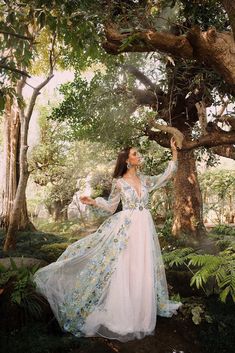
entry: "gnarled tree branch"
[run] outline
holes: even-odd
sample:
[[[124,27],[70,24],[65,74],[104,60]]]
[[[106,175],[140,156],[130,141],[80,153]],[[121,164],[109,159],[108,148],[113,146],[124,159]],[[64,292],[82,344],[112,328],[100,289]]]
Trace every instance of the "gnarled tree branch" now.
[[[165,52],[170,53],[175,56],[186,58],[193,58],[193,49],[188,40],[185,36],[176,36],[172,34],[165,32],[159,32],[154,30],[136,31],[121,34],[117,28],[114,24],[107,24],[105,31],[107,41],[103,42],[103,47],[108,53],[116,55],[122,52],[150,52],[158,50]]]
[[[124,33],[120,33],[117,27],[113,24],[108,24],[106,27],[106,40],[103,44],[104,49],[109,53],[116,55],[122,52],[147,52],[158,51],[171,54],[172,56],[188,59],[194,59],[205,64],[209,67],[213,67],[218,74],[230,85],[231,91],[235,93],[235,43],[231,34],[228,32],[219,33],[213,28],[203,32],[197,27],[192,28],[188,33],[186,37],[182,35],[178,36],[165,32],[160,32],[151,29],[142,31],[136,31]]]
[[[211,150],[216,154],[227,158],[234,159],[235,161],[235,146],[231,145],[222,145],[224,146],[219,146],[211,148]]]
[[[230,145],[235,144],[235,131],[227,132],[223,131],[222,129],[218,129],[214,127],[205,135],[200,136],[199,138],[194,140],[190,140],[185,138],[182,142],[182,150],[189,150],[194,149],[200,147],[215,147],[223,145]],[[153,131],[151,125],[148,125],[145,130],[145,134],[148,136],[150,140],[154,140],[164,147],[169,147],[169,135],[166,133]]]

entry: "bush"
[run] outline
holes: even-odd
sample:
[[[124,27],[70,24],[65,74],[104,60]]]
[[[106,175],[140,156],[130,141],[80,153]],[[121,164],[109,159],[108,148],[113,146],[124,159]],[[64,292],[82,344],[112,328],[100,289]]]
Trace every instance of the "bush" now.
[[[6,269],[1,264],[0,271],[0,286],[3,293],[7,288],[10,289],[10,300],[11,304],[17,305],[23,312],[24,316],[26,319],[30,317],[36,318],[40,316],[42,312],[42,309],[40,303],[40,297],[35,291],[35,285],[32,280],[32,276],[38,270],[38,265],[30,268],[23,266],[17,267],[14,261],[10,257],[11,263],[10,269]]]
[[[225,225],[227,224],[220,224],[216,226],[213,229],[213,233],[215,233],[217,235],[231,236],[235,236],[235,228],[231,226]]]

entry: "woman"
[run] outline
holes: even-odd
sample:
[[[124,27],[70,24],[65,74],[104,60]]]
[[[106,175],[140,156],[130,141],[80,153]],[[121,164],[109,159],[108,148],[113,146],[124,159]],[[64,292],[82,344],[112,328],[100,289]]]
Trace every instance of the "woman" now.
[[[151,215],[148,209],[149,192],[165,185],[174,174],[177,168],[177,151],[175,141],[171,138],[172,159],[164,173],[156,176],[139,175],[136,170],[140,164],[140,156],[135,148],[126,148],[119,153],[115,169],[111,192],[108,201],[101,197],[95,199],[85,196],[80,197],[82,203],[102,208],[111,213],[115,212],[121,199],[123,210],[111,216],[93,233],[68,246],[64,253],[53,263],[37,271],[34,278],[38,291],[46,297],[62,329],[79,337],[84,336],[101,336],[111,339],[117,339],[122,342],[154,334],[157,315],[168,317],[172,316],[181,304],[169,300],[164,267],[157,235]]]

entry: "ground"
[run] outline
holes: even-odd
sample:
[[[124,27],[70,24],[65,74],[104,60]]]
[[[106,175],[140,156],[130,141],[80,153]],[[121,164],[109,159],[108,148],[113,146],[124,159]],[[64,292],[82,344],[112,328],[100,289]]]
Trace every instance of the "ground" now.
[[[9,282],[2,292],[0,287],[0,345],[2,353],[100,353],[112,352],[129,353],[232,353],[235,343],[235,315],[234,305],[231,301],[226,304],[220,303],[217,296],[203,297],[202,292],[190,288],[183,273],[175,274],[169,271],[167,275],[171,294],[180,295],[180,299],[184,304],[184,308],[171,318],[164,318],[158,317],[154,336],[148,336],[141,340],[136,340],[124,343],[118,341],[95,337],[78,339],[70,334],[61,332],[47,302],[41,318],[33,319],[27,316],[24,310],[16,304],[12,304],[11,296],[14,289],[14,282]],[[95,230],[98,224],[94,223],[84,226],[78,226],[75,221],[58,225],[45,223],[40,226],[41,230],[33,233],[21,233],[18,237],[17,250],[7,255],[34,257],[42,259],[48,263],[55,261],[62,251],[72,242]],[[195,324],[192,319],[192,310],[195,306],[203,308],[199,324]],[[205,319],[209,317],[211,322]],[[2,252],[0,256],[5,256]],[[3,239],[3,234],[0,235]]]

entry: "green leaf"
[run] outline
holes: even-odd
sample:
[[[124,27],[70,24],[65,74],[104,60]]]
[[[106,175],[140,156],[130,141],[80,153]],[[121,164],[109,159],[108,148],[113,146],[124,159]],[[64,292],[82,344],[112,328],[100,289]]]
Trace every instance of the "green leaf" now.
[[[227,286],[220,294],[220,298],[222,302],[226,302],[226,299],[230,291],[230,286]]]

